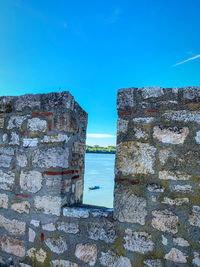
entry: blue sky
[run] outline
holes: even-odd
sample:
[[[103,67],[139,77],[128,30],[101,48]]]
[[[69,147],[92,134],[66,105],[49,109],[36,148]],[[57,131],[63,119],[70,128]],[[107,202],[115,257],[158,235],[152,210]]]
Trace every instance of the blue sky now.
[[[18,95],[26,93],[42,93],[58,91],[60,87],[71,92],[79,103],[89,113],[88,134],[94,134],[89,136],[86,143],[104,145],[115,144],[116,126],[116,101],[117,89],[126,87],[159,86],[168,87],[177,86],[200,85],[200,1],[196,0],[142,0],[138,1],[128,0],[48,0],[0,0],[0,95]]]

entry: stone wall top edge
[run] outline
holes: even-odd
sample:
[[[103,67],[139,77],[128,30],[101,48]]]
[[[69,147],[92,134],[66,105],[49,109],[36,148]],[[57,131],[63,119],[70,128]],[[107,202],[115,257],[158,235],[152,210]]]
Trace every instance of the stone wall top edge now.
[[[200,104],[200,86],[175,87],[169,88],[165,88],[157,86],[150,87],[138,87],[122,88],[118,90],[117,99],[117,110],[126,110],[143,109],[148,108],[159,109],[160,107],[164,108],[172,108],[192,102]],[[192,106],[194,108],[198,107],[197,106]]]

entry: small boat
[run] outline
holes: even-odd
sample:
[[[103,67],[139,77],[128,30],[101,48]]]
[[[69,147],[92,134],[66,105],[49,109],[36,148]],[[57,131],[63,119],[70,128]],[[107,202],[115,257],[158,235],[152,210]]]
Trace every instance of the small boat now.
[[[100,186],[93,186],[88,188],[90,189],[88,190],[93,190],[100,189]]]

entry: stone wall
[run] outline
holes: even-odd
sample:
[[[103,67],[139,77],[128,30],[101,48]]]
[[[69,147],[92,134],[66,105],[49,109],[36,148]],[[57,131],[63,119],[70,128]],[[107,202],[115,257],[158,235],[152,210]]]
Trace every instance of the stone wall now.
[[[169,266],[200,266],[200,188],[199,184],[200,174],[200,87],[167,89],[159,88],[132,88],[119,90],[117,103],[118,117],[117,148],[115,170],[114,212],[110,209],[82,205],[85,141],[87,114],[82,110],[69,93],[14,97],[0,98],[0,127],[0,153],[0,205],[1,265],[28,267],[32,266],[71,267],[98,266],[117,267],[150,266],[154,267]]]

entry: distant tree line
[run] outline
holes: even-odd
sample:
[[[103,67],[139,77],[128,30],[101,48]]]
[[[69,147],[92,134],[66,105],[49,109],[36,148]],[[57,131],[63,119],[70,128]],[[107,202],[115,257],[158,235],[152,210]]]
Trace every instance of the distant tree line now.
[[[86,153],[102,153],[111,154],[115,154],[116,150],[116,146],[111,146],[111,145],[107,147],[102,147],[98,145],[90,146],[87,145],[86,148]]]

